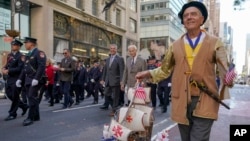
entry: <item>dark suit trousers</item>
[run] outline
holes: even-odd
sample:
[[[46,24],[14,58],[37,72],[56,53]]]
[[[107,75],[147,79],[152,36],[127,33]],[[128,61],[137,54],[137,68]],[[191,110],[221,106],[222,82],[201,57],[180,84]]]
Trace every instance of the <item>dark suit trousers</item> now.
[[[12,101],[11,106],[9,111],[9,115],[15,116],[17,115],[16,111],[17,112],[19,106],[22,110],[23,109],[27,107],[27,104],[23,103],[20,99],[19,95],[21,91],[21,88],[16,87],[15,84],[7,84],[6,87],[6,93],[9,99]]]
[[[81,91],[82,88],[80,84],[72,84],[72,90],[75,94],[76,102],[80,102],[80,99],[79,101],[80,97]]]
[[[28,118],[32,120],[34,120],[35,117],[39,117],[40,119],[39,108],[39,100],[38,91],[40,90],[41,86],[41,84],[39,84],[35,86],[27,85],[26,87],[28,99],[29,107],[30,107],[29,110]]]
[[[209,119],[205,118],[196,117],[192,115],[193,111],[194,110],[199,99],[198,95],[197,97],[192,97],[192,102],[188,105],[187,110],[187,117],[189,121],[189,125],[179,124],[178,125],[181,136],[182,141],[209,141],[209,138],[212,126],[214,121],[213,119]]]
[[[120,85],[118,86],[106,86],[104,90],[105,100],[104,106],[108,107],[110,105],[112,106],[112,110],[115,112],[118,108],[119,107],[120,95]]]
[[[69,81],[61,81],[61,83],[60,87],[62,90],[64,97],[64,107],[68,107],[70,102],[73,102],[73,100],[70,94],[71,84],[71,82]]]
[[[157,91],[157,93],[160,103],[163,107],[162,108],[166,109],[168,104],[169,104],[169,96],[171,89],[171,87],[165,86],[158,86]]]
[[[156,107],[156,94],[157,84],[148,83],[147,85],[151,88],[151,94],[150,97],[151,95],[152,107]]]

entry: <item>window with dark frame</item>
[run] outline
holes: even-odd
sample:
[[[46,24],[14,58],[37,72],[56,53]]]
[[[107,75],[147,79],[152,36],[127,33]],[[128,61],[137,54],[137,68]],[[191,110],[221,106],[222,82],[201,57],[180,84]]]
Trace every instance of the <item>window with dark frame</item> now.
[[[117,26],[121,26],[121,10],[120,9],[116,9],[116,24]]]
[[[135,33],[137,32],[137,26],[136,28],[137,24],[136,20],[135,20],[131,18],[130,19],[129,23],[130,21],[130,32]]]
[[[137,12],[137,0],[130,0],[130,9],[136,12]]]
[[[83,0],[76,0],[76,8],[83,9]]]
[[[92,0],[92,14],[96,16],[98,15],[98,0]]]
[[[105,11],[105,21],[110,22],[111,22],[110,13],[110,7],[109,9]],[[106,1],[106,3],[105,6],[107,3]]]

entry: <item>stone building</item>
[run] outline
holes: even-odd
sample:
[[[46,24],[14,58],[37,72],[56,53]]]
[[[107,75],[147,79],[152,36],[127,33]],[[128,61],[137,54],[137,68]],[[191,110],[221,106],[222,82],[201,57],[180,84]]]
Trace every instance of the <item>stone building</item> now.
[[[125,57],[126,56],[127,46],[130,44],[135,44],[139,47],[139,37],[140,13],[140,1],[136,0],[27,0],[18,0],[21,2],[25,3],[24,8],[21,12],[15,14],[15,28],[21,32],[20,39],[22,40],[26,36],[31,36],[38,39],[38,46],[40,49],[45,51],[48,57],[53,58],[59,62],[63,56],[62,52],[64,48],[68,48],[72,51],[73,55],[86,62],[90,62],[97,59],[102,60],[109,56],[109,44],[114,43],[118,45],[118,50],[119,54]],[[11,10],[9,0],[3,0],[7,2],[1,5],[5,5],[4,9],[10,14]],[[108,10],[103,11],[105,5],[113,1],[114,1]],[[24,18],[23,16],[18,17],[17,15],[23,15],[22,11],[27,11]],[[11,18],[8,15],[6,19]],[[22,26],[25,22],[26,19],[26,24]],[[7,47],[3,50],[9,49]]]

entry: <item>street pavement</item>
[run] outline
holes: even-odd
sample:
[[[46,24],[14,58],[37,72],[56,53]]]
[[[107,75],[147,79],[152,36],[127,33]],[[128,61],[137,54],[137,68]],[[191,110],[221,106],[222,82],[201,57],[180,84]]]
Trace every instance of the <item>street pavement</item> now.
[[[211,133],[210,138],[211,141],[229,141],[230,139],[230,125],[250,125],[250,109],[249,111],[250,103],[250,87],[247,85],[238,85],[236,84],[230,91],[231,98],[228,100],[223,101],[228,105],[229,105],[231,109],[229,110],[220,105],[220,107],[218,120],[214,122]],[[177,124],[175,124],[175,126],[168,127],[162,131],[167,130],[168,130],[169,136],[168,135],[169,141],[181,141],[181,140]]]
[[[92,105],[93,97],[86,99],[78,105],[74,105],[72,108],[61,110],[62,104],[57,104],[50,108],[47,101],[42,101],[40,108],[41,120],[36,122],[32,125],[25,127],[21,125],[27,115],[22,117],[20,108],[18,111],[18,116],[15,120],[9,121],[4,121],[4,119],[8,114],[10,103],[8,99],[0,99],[0,140],[3,141],[69,141],[67,140],[76,141],[100,141],[102,136],[103,126],[105,124],[109,124],[111,119],[109,115],[110,111],[108,110],[100,110],[99,108],[104,101],[100,96],[99,104],[95,105]],[[219,115],[219,119],[215,121],[212,130],[210,140],[213,141],[229,141],[229,126],[232,124],[250,124],[250,110],[247,109],[250,105],[250,87],[245,85],[236,85],[233,89],[230,90],[231,95],[231,99],[225,101],[231,108],[230,110],[220,107]],[[177,124],[171,121],[169,107],[167,113],[162,113],[159,106],[154,112],[155,118],[152,135],[152,140],[156,139],[156,134],[164,130],[169,130],[169,137],[170,141],[181,141],[178,129]]]
[[[93,102],[93,97],[89,97],[91,98],[86,99],[78,105],[74,105],[70,108],[66,109],[61,109],[63,104],[56,104],[52,107],[50,107],[47,101],[43,100],[40,105],[40,112],[41,120],[36,122],[29,126],[24,127],[22,124],[23,120],[26,119],[27,115],[21,116],[22,109],[18,109],[18,115],[16,119],[11,121],[4,121],[8,114],[10,103],[9,99],[0,99],[0,141],[69,141],[67,140],[76,141],[100,141],[103,134],[103,126],[110,123],[111,119],[109,115],[111,110],[101,110],[99,107],[104,103],[104,99],[99,98],[99,104],[95,105],[90,104]],[[158,108],[154,112],[154,116],[155,118],[152,135],[153,136],[158,132],[174,123],[169,119],[169,111],[166,113],[161,113],[160,107],[156,107]]]

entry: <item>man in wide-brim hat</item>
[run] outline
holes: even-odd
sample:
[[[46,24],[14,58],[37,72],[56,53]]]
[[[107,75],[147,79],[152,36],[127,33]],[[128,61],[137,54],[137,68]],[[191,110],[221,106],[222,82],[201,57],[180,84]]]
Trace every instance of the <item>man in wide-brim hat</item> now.
[[[216,75],[216,67],[219,66],[222,68],[228,69],[227,62],[227,54],[222,42],[219,38],[210,35],[200,27],[206,22],[208,14],[207,10],[203,3],[196,1],[192,1],[183,5],[181,10],[178,15],[187,32],[173,43],[168,49],[162,62],[162,66],[153,70],[140,72],[136,76],[137,79],[142,79],[145,77],[151,77],[153,82],[158,82],[168,77],[172,74],[172,88],[171,101],[172,103],[171,118],[178,123],[178,125],[182,141],[208,141],[213,123],[218,117],[219,103],[202,91],[194,84],[189,82],[192,80],[207,87],[209,91],[219,98],[218,91],[219,91],[215,81]],[[224,78],[227,71],[219,71],[220,77]],[[224,83],[225,85],[230,87],[232,82]],[[219,59],[221,63],[217,63]]]

